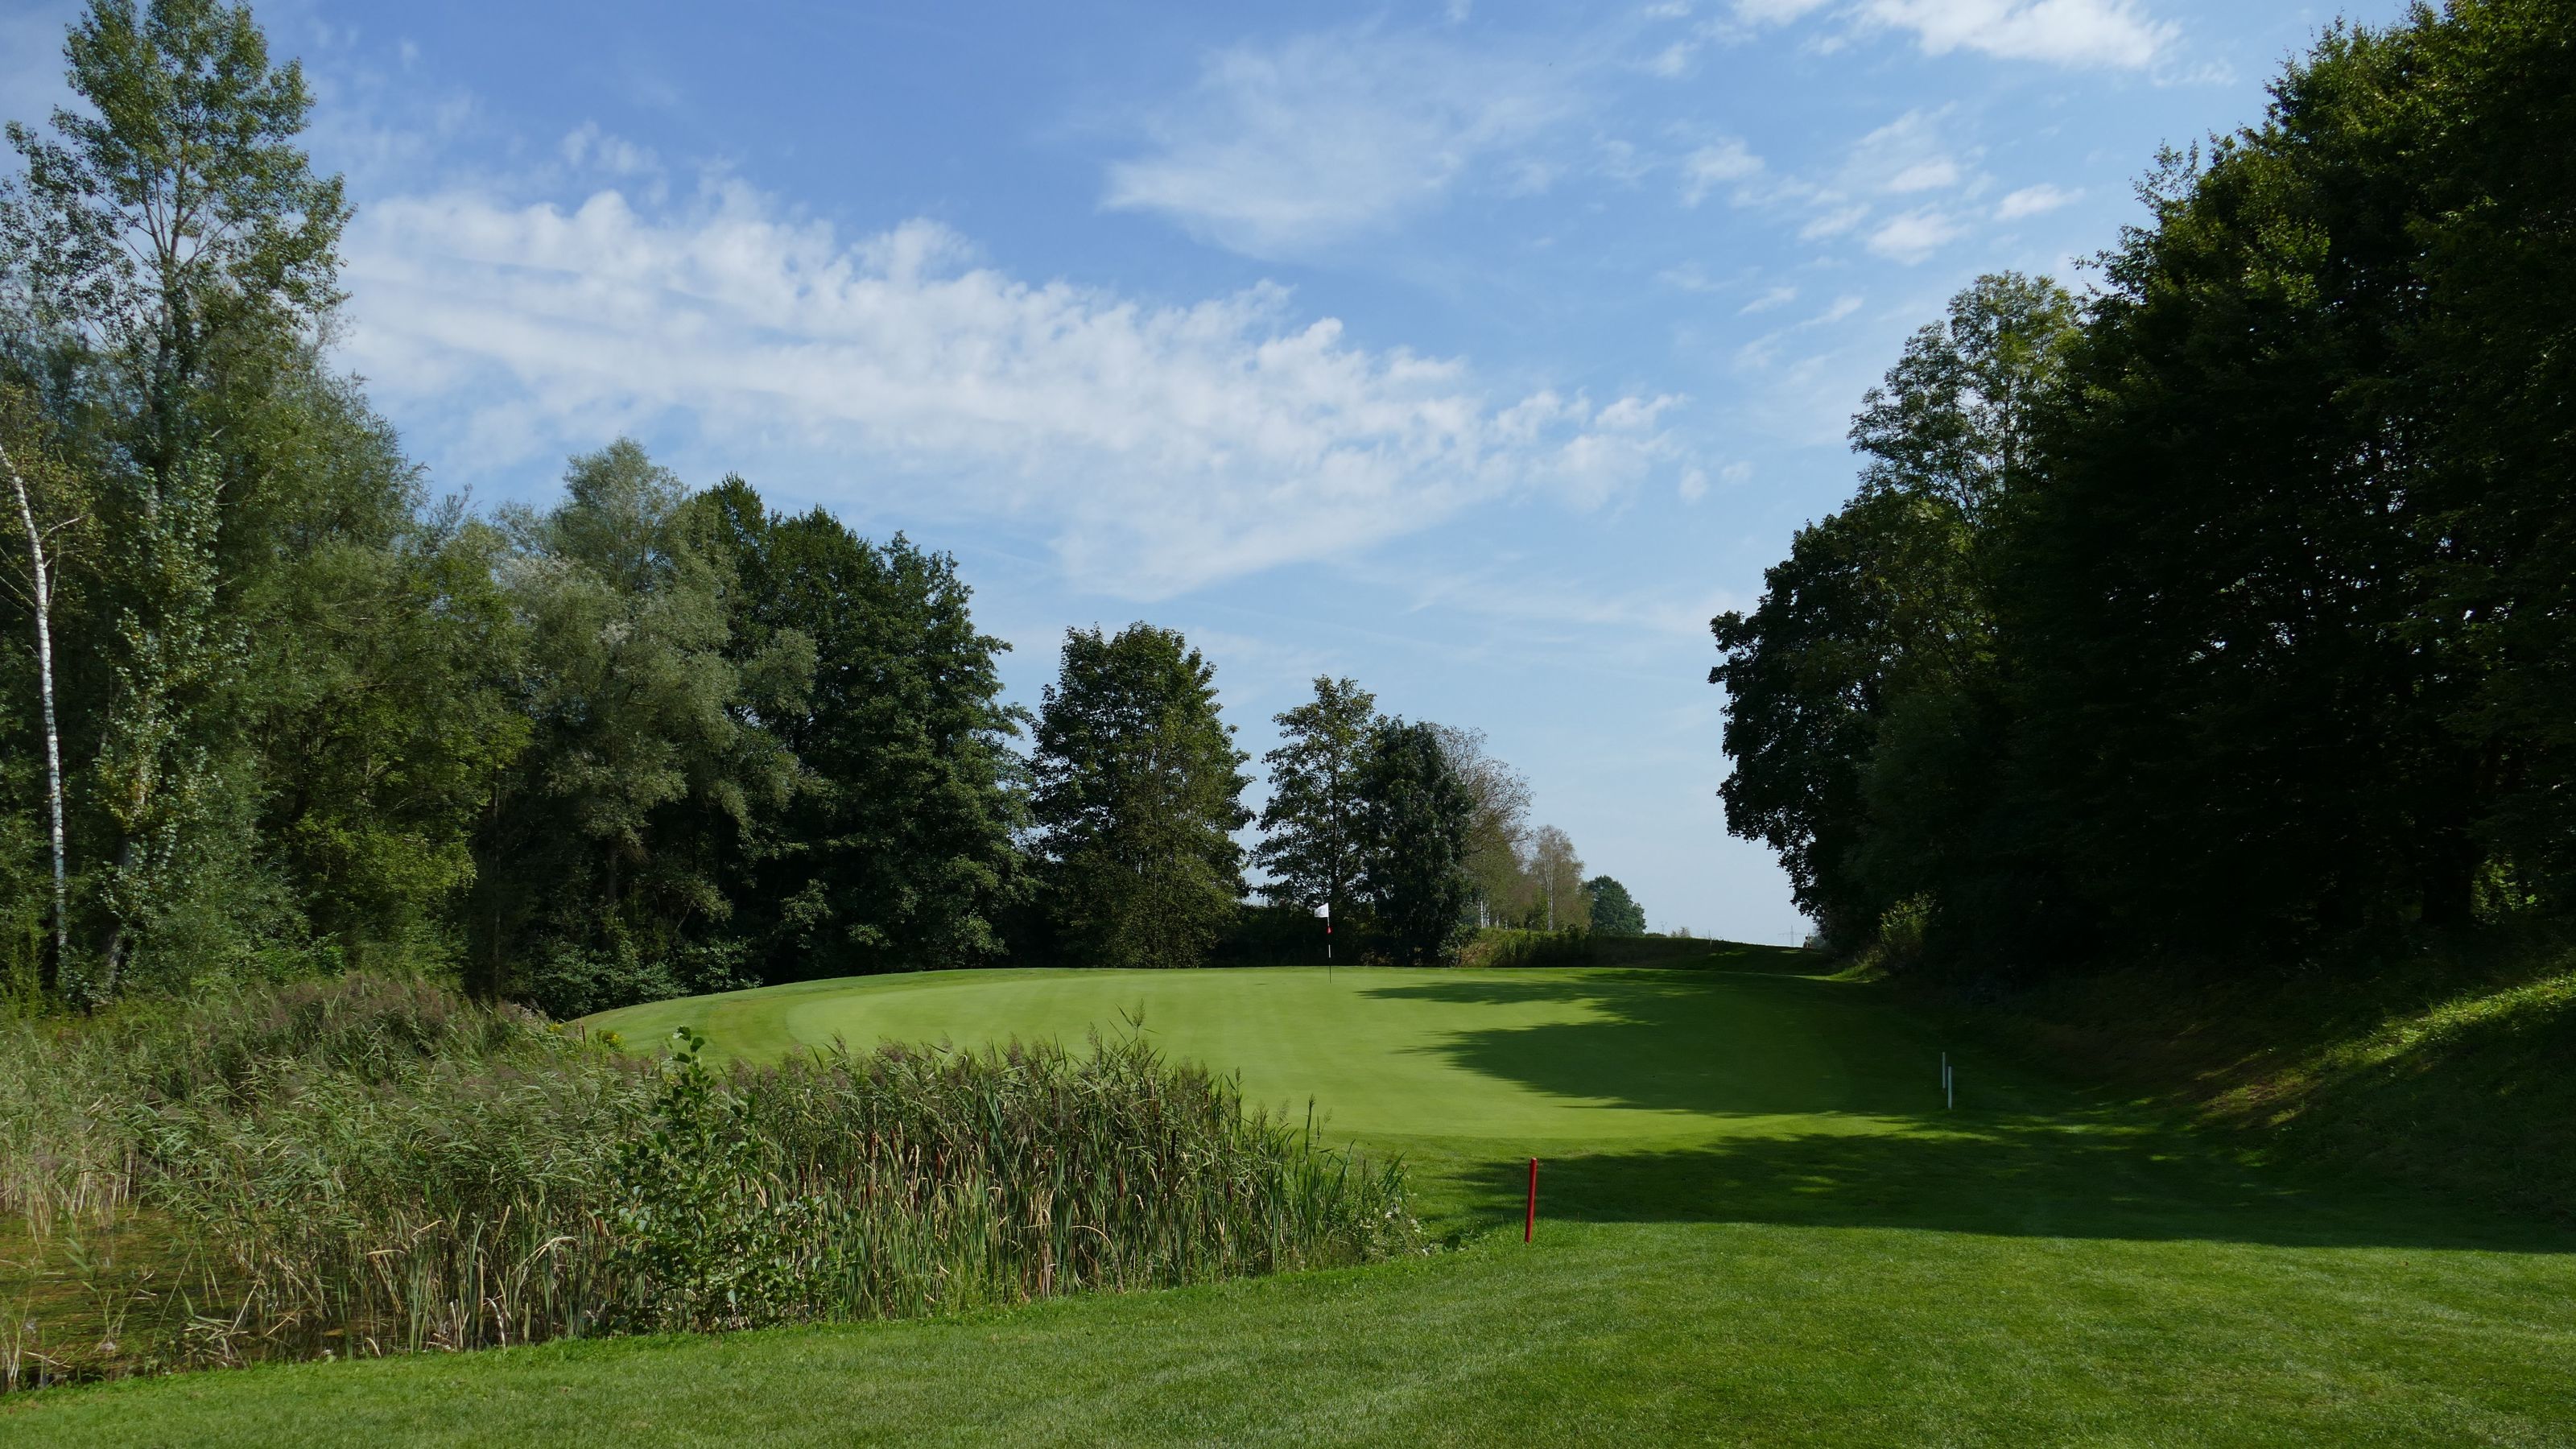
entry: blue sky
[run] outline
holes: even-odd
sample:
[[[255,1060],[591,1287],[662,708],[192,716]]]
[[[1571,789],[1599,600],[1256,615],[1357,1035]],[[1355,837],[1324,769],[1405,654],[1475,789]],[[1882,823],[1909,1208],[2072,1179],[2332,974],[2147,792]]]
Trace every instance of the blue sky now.
[[[1182,629],[1214,659],[1229,716],[1256,755],[1317,672],[1354,675],[1392,712],[1482,728],[1593,867],[1628,883],[1657,927],[1783,941],[1800,925],[1768,852],[1725,835],[1709,615],[1750,602],[1793,531],[1849,492],[1844,419],[1911,332],[1978,271],[2019,267],[2068,279],[2138,213],[2131,187],[2157,150],[2255,117],[2266,80],[2335,12],[2256,0],[1705,0],[1637,6],[1038,4],[851,5],[363,4],[280,0],[257,12],[316,82],[315,156],[350,178],[349,317],[338,346],[438,485],[487,503],[548,496],[568,454],[629,433],[695,483],[740,471],[777,506],[824,504],[870,535],[901,531],[958,557],[1017,698],[1034,705],[1065,626],[1147,619]],[[33,121],[60,98],[59,39],[74,6],[0,4],[0,111]],[[2348,13],[2384,24],[2400,7],[2378,0]]]

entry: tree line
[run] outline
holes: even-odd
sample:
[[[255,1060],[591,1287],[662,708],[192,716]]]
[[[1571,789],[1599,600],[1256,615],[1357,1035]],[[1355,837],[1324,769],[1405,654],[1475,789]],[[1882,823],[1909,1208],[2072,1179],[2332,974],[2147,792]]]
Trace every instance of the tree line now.
[[[2116,950],[2242,951],[2303,960],[2483,921],[2564,918],[2576,880],[2576,412],[2576,150],[2556,141],[2576,129],[2576,11],[2540,0],[2457,0],[2383,30],[2340,24],[2278,78],[2261,122],[2162,159],[2140,190],[2150,215],[2103,254],[2088,294],[2013,273],[1982,277],[1912,340],[1852,421],[1860,487],[1845,507],[1800,531],[1756,607],[1714,620],[1733,769],[1722,790],[1731,830],[1777,849],[1803,908],[1837,944],[2036,972]]]
[[[1246,776],[1205,660],[1169,629],[1069,632],[1059,677],[1034,714],[1003,701],[996,639],[977,630],[953,559],[908,541],[862,539],[825,511],[778,512],[740,477],[694,490],[628,440],[571,460],[554,503],[481,512],[433,495],[392,429],[328,356],[348,200],[299,146],[313,98],[298,64],[276,62],[246,8],[210,0],[94,0],[68,34],[69,83],[87,108],[7,130],[24,168],[0,190],[0,463],[13,539],[0,584],[0,955],[17,990],[86,1006],[135,990],[387,964],[449,970],[474,991],[576,1013],[624,1001],[809,976],[1039,959],[1134,965],[1196,964],[1235,928],[1245,890]],[[1470,733],[1382,719],[1349,681],[1321,681],[1316,705],[1290,714],[1260,848],[1273,901],[1328,906],[1381,955],[1444,960],[1477,921],[1579,925],[1588,906],[1569,841],[1523,828],[1528,789]]]

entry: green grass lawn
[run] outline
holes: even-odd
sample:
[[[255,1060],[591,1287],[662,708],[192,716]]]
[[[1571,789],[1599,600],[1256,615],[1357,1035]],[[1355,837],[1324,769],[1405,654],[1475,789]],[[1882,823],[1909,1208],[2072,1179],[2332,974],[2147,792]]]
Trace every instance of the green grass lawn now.
[[[1248,1096],[1303,1117],[1310,1097],[1329,1134],[1415,1163],[1427,1219],[1454,1247],[1418,1262],[1177,1292],[1082,1299],[984,1317],[681,1340],[582,1343],[450,1358],[279,1367],[44,1394],[0,1409],[0,1434],[74,1443],[527,1442],[1745,1443],[2576,1444],[2576,1243],[2564,1229],[2462,1215],[2425,1199],[2244,1169],[2162,1119],[1959,1050],[1869,986],[1795,974],[1796,955],[1738,947],[1703,970],[960,972],[805,985],[633,1009],[596,1021],[640,1045],[685,1021],[745,1056],[834,1039],[990,1041],[1141,1028],[1168,1052],[1240,1072]],[[1518,1241],[1523,1162],[1543,1158],[1540,1239]],[[1941,1106],[1936,1067],[1946,1044],[1961,1065],[1958,1108]]]

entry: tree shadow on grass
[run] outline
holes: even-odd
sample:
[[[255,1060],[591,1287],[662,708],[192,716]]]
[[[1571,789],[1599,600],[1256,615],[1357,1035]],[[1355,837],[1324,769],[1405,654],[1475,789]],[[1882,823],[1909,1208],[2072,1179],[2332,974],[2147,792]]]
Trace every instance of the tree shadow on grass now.
[[[1722,1221],[1909,1228],[2029,1236],[2250,1242],[2282,1245],[2451,1247],[2540,1252],[2576,1252],[2576,1230],[2459,1207],[2369,1183],[2334,1182],[2245,1165],[2202,1135],[1970,1055],[1963,1059],[1958,1109],[1942,1107],[1938,1093],[1939,1042],[1929,1027],[1846,983],[1777,974],[1637,970],[1431,981],[1374,989],[1381,998],[1506,1007],[1553,1003],[1582,1008],[1582,1020],[1460,1029],[1427,1047],[1460,1068],[1585,1105],[1687,1112],[1708,1117],[1717,1141],[1688,1147],[1568,1154],[1542,1164],[1542,1215],[1566,1220],[1647,1222]],[[1447,1169],[1470,1221],[1516,1222],[1523,1208],[1527,1158],[1518,1155]]]
[[[1417,1050],[1440,1056],[1455,1067],[1572,1101],[1608,1107],[1727,1116],[1845,1113],[1879,1115],[1920,1110],[1938,1088],[1938,1045],[1920,1029],[1845,983],[1769,972],[1744,973],[1647,968],[1429,981],[1373,988],[1371,997],[1472,1007],[1560,1006],[1585,1013],[1580,1020],[1458,1029]]]
[[[2241,1242],[2283,1246],[2404,1247],[2551,1253],[2576,1252],[2576,1230],[2446,1206],[2414,1194],[2314,1181],[2243,1167],[2150,1133],[2098,1132],[2051,1123],[2003,1122],[1940,1132],[1749,1137],[1697,1148],[1571,1155],[1542,1161],[1539,1210],[1544,1219],[1598,1222],[1741,1222],[1799,1226],[1900,1228],[2012,1236]],[[1525,1205],[1526,1158],[1516,1157],[1452,1169],[1469,1226],[1517,1223]]]

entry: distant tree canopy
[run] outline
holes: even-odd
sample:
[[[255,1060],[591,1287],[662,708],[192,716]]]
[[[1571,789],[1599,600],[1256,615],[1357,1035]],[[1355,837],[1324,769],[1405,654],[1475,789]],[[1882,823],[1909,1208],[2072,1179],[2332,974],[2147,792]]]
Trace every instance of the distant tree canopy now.
[[[1107,965],[1193,965],[1242,924],[1244,773],[1206,661],[1171,630],[1074,631],[1037,717],[1002,702],[999,641],[977,629],[954,560],[905,539],[864,540],[826,512],[775,513],[743,478],[694,489],[626,438],[569,461],[557,499],[479,515],[430,493],[356,382],[330,365],[346,198],[301,149],[312,98],[298,65],[276,63],[246,9],[214,0],[91,0],[65,48],[78,108],[6,133],[24,165],[0,187],[0,555],[0,991],[89,1008],[128,993],[374,965],[430,971],[567,1016],[657,996],[824,975],[993,963],[1013,953]],[[1355,682],[1327,677],[1281,724],[1260,858],[1274,902],[1331,908],[1409,959],[1447,959],[1480,887],[1524,905],[1526,785],[1463,732],[1386,724]]]
[[[1466,867],[1474,888],[1476,912],[1481,925],[1519,924],[1537,904],[1524,853],[1529,834],[1530,786],[1517,770],[1488,753],[1484,733],[1470,728],[1434,725],[1445,753],[1473,802]]]
[[[1273,717],[1282,734],[1282,744],[1264,755],[1272,789],[1258,820],[1265,837],[1254,858],[1270,879],[1262,892],[1275,903],[1338,909],[1355,901],[1354,887],[1363,869],[1359,784],[1377,722],[1374,697],[1351,680],[1317,676],[1314,700]]]
[[[2576,420],[2575,149],[2553,143],[2576,126],[2576,11],[2540,0],[2464,0],[2384,30],[2339,25],[2280,79],[2264,122],[2163,162],[2145,189],[2152,215],[2107,255],[2103,291],[2080,307],[2045,282],[1984,278],[1912,344],[1854,422],[1863,484],[1850,506],[1801,533],[1755,609],[1715,620],[1735,768],[1723,791],[1731,829],[1779,850],[1803,908],[1845,946],[1875,938],[1883,918],[1920,924],[1927,954],[2046,967],[2116,942],[2201,950],[2239,942],[2297,955],[2379,932],[2567,909],[2576,880]]]
[[[1198,965],[1233,919],[1244,891],[1241,850],[1232,835],[1253,818],[1238,799],[1250,782],[1239,769],[1248,759],[1220,717],[1210,665],[1176,632],[1138,623],[1109,638],[1096,629],[1068,631],[1058,682],[1048,688],[1037,718],[1031,806],[1051,914],[1068,957],[1084,964],[1159,967]]]
[[[1605,874],[1597,876],[1584,883],[1583,889],[1588,902],[1590,928],[1595,934],[1615,936],[1641,936],[1647,933],[1647,918],[1643,909],[1620,882]]]
[[[781,817],[755,835],[738,885],[738,925],[753,968],[766,980],[985,964],[1005,950],[1002,923],[1029,891],[1015,840],[1025,820],[1021,759],[1011,750],[1025,716],[1002,703],[998,657],[1009,645],[976,630],[952,557],[924,551],[903,537],[872,545],[820,508],[794,517],[769,513],[749,486],[734,478],[707,499],[714,543],[734,562],[732,657],[747,679],[776,678],[741,702],[799,762],[799,785]],[[804,668],[804,688],[788,689]]]
[[[1377,724],[1358,781],[1364,864],[1361,885],[1376,937],[1397,962],[1424,965],[1448,964],[1471,928],[1473,886],[1467,867],[1476,803],[1434,726],[1397,720]]]
[[[1533,833],[1528,868],[1537,902],[1535,914],[1528,924],[1543,930],[1581,930],[1590,925],[1589,899],[1583,887],[1583,864],[1568,834],[1554,826],[1541,826]]]

